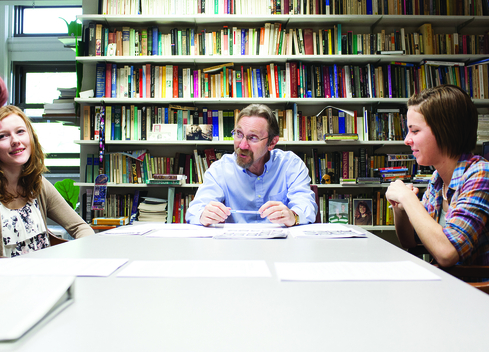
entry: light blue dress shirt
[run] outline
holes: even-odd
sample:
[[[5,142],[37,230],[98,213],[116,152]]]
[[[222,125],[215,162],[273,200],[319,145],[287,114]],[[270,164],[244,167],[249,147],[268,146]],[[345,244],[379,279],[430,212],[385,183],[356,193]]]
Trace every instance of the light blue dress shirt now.
[[[236,154],[226,154],[219,160],[213,163],[204,176],[204,182],[199,188],[194,199],[190,204],[186,214],[187,224],[200,224],[200,218],[205,206],[211,201],[221,202],[233,210],[257,210],[268,201],[279,201],[299,215],[300,224],[314,223],[317,210],[314,193],[310,188],[310,178],[305,164],[297,155],[290,151],[275,149],[270,152],[270,159],[265,165],[263,174],[258,176],[237,165],[236,160]],[[233,213],[227,218],[226,223],[250,223],[261,222],[270,223],[268,219],[255,214],[239,214]]]

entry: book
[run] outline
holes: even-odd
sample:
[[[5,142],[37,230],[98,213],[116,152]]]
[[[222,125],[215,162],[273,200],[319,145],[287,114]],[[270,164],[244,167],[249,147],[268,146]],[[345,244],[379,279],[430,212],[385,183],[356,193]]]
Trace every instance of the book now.
[[[358,140],[358,134],[354,133],[339,133],[337,134],[326,134],[324,135],[324,139],[325,141],[332,140]]]
[[[116,225],[120,226],[129,224],[129,217],[127,216],[122,216],[117,218],[103,217],[93,218],[92,220],[92,224],[95,225]]]

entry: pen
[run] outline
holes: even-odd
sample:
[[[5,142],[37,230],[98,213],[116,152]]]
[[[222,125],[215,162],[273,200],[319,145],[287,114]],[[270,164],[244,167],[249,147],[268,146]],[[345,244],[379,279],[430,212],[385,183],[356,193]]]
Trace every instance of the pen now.
[[[248,214],[260,214],[260,212],[258,211],[241,210],[231,210],[231,213],[235,213]]]

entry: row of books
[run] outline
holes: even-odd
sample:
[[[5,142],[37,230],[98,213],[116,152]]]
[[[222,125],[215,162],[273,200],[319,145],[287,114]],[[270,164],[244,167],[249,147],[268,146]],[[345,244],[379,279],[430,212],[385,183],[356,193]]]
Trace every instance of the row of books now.
[[[234,122],[239,110],[222,110],[202,108],[200,111],[193,107],[184,107],[170,104],[169,106],[110,105],[102,106],[91,106],[85,105],[83,111],[83,140],[100,140],[100,121],[103,114],[104,122],[104,141],[117,140],[154,140],[161,141],[194,140],[221,141],[233,139],[231,132],[234,127]]]
[[[379,184],[382,182],[390,182],[388,178],[390,172],[401,173],[407,175],[402,179],[410,179],[418,173],[419,167],[412,156],[407,154],[369,155],[366,148],[359,148],[358,152],[351,151],[321,152],[316,148],[313,148],[310,154],[306,153],[299,154],[308,168],[312,184],[349,184],[370,183]],[[394,162],[391,158],[396,158],[400,158]]]
[[[351,30],[342,32],[342,24],[337,24],[327,29],[297,28],[283,28],[282,23],[266,23],[260,28],[243,28],[223,26],[221,30],[197,30],[193,28],[174,28],[163,34],[157,26],[145,29],[126,27],[111,29],[99,23],[90,22],[87,29],[89,35],[85,39],[85,56],[153,56],[190,55],[211,56],[222,55],[226,56],[261,55],[352,55],[363,54],[372,55],[397,51],[401,54],[489,54],[489,33],[465,35],[455,33],[435,34],[430,23],[426,23],[412,33],[406,33],[404,28],[388,33],[384,30],[378,33],[356,34]]]
[[[489,15],[489,5],[486,0],[461,0],[457,1],[441,0],[402,0],[396,1],[374,0],[349,1],[345,0],[321,0],[317,1],[301,0],[258,0],[254,1],[244,0],[227,1],[223,0],[187,0],[183,1],[161,0],[128,0],[124,1],[112,0],[99,0],[99,14],[120,15],[189,15],[204,14],[208,15],[225,14],[250,15],[279,15],[283,14],[296,15],[314,15],[318,14],[331,15],[437,15],[477,16]]]
[[[477,137],[478,141],[489,141],[489,114],[479,114],[478,117],[478,124]]]
[[[135,209],[134,219],[143,222],[148,221],[174,223],[185,223],[187,210],[195,195],[176,191],[174,187],[168,187],[168,199],[159,199],[140,195],[138,190],[133,193],[121,194],[109,194],[103,211],[84,210],[82,216],[85,221],[94,225],[124,225],[128,223],[131,216]],[[318,204],[321,220],[324,224],[329,222],[367,226],[393,225],[393,215],[384,194],[380,191],[353,196],[352,194],[338,194],[335,191],[320,195]],[[360,201],[366,209],[367,217],[361,218],[358,210]],[[85,194],[84,202],[92,196]],[[92,189],[86,192],[91,193]]]
[[[320,196],[318,205],[321,216],[322,223],[333,223],[352,224],[362,226],[373,226],[394,225],[393,210],[389,207],[389,203],[385,197],[385,193],[379,191],[357,195],[347,194],[337,194],[335,190]],[[365,215],[363,216],[359,209],[361,204],[365,209]]]
[[[134,152],[109,153],[105,155],[104,164],[109,183],[146,184],[152,184],[151,180],[164,181],[155,176],[162,175],[181,175],[175,184],[179,185],[184,183],[197,184],[203,183],[204,174],[214,161],[219,160],[223,154],[233,151],[209,148],[200,151],[196,149],[191,153],[178,153],[173,157],[154,156],[145,150],[139,152],[140,158],[134,158]],[[309,168],[312,184],[320,184],[329,183],[340,184],[342,179],[354,180],[367,177],[378,177],[377,183],[387,180],[385,174],[391,172],[400,173],[401,167],[407,179],[415,176],[419,170],[412,155],[406,154],[369,155],[366,148],[361,148],[356,152],[352,151],[332,152],[319,152],[317,148],[313,148],[310,153],[298,153]],[[156,184],[173,184],[170,182],[156,182]],[[90,182],[88,173],[86,175],[86,182]]]
[[[152,105],[147,106],[129,105],[84,106],[83,123],[83,140],[99,140],[104,132],[104,141],[131,140],[151,140],[160,141],[197,140],[218,141],[233,140],[231,133],[240,110],[199,109],[192,107],[170,106]],[[279,136],[281,141],[313,141],[336,140],[385,141],[403,140],[407,133],[406,114],[399,109],[379,109],[372,111],[364,107],[362,112],[353,111],[331,106],[327,106],[315,115],[304,115],[299,109],[297,104],[293,103],[290,109],[274,109],[279,127]],[[104,131],[100,130],[100,121],[103,113],[104,123]]]
[[[160,99],[185,98],[366,98],[407,98],[433,85],[447,83],[459,86],[475,99],[486,99],[489,95],[486,82],[489,75],[487,65],[481,64],[466,66],[464,62],[456,62],[425,60],[419,65],[402,62],[394,62],[390,64],[372,65],[326,65],[297,62],[288,62],[283,65],[270,64],[257,67],[223,67],[217,74],[207,73],[200,69],[183,68],[176,65],[166,65],[162,66],[149,64],[138,66],[127,66],[119,67],[115,64],[97,64],[95,96],[99,98],[156,98]],[[433,80],[436,74],[440,74],[439,83]]]

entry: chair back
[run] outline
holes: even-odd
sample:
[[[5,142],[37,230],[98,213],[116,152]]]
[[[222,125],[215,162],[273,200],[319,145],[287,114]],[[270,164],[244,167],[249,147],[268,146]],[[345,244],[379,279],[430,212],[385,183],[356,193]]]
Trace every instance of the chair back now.
[[[321,223],[320,204],[319,200],[318,189],[317,185],[315,185],[311,184],[310,186],[312,191],[314,192],[315,197],[315,201],[317,205],[318,209],[316,216],[315,223]]]

